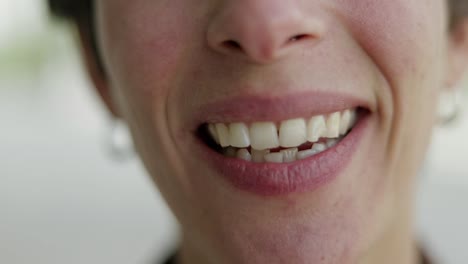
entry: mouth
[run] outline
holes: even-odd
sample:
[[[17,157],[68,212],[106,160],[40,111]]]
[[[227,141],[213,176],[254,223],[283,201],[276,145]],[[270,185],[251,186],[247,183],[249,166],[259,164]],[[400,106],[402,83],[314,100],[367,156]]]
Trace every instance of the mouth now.
[[[238,100],[239,108],[235,108],[230,105],[228,110],[211,106],[210,109],[222,109],[209,115],[209,110],[205,118],[211,122],[202,122],[199,126],[197,132],[199,155],[213,169],[220,175],[238,189],[262,196],[278,196],[311,191],[331,182],[344,172],[353,159],[363,138],[368,131],[372,110],[353,101],[339,100],[339,106],[328,103],[320,109],[316,108],[312,112],[326,113],[306,116],[301,114],[297,117],[274,121],[266,121],[268,116],[285,117],[283,109],[291,111],[291,105],[283,101],[281,105],[290,105],[286,108],[282,107],[275,108],[276,104],[265,103],[258,99],[259,108],[246,107]],[[301,98],[294,101],[304,105],[310,104],[311,100]],[[303,108],[295,108],[295,112],[304,113]],[[223,122],[223,117],[227,120],[235,119],[235,122]],[[255,116],[261,116],[261,121],[255,121]],[[250,109],[244,112],[238,109]],[[288,112],[287,116],[294,116]],[[267,113],[265,109],[271,111]]]
[[[341,112],[336,112],[326,115],[318,115],[307,118],[298,118],[286,120],[279,122],[260,122],[246,123],[242,122],[230,123],[216,123],[204,124],[201,128],[199,133],[205,144],[213,150],[226,157],[240,159],[248,162],[261,163],[290,163],[317,155],[339,144],[352,128],[355,126],[359,116],[363,113],[363,109],[348,109]]]

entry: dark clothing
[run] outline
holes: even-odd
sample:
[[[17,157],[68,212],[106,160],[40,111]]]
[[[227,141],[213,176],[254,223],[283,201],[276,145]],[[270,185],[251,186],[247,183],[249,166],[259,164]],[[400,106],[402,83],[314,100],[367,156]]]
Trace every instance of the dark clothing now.
[[[176,264],[175,259],[175,255],[174,255],[171,257],[162,264]]]

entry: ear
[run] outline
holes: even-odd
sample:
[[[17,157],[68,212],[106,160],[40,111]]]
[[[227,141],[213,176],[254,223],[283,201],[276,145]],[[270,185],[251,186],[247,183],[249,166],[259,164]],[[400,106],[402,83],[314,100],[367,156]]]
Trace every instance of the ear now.
[[[82,56],[85,68],[91,80],[94,85],[96,91],[105,105],[109,111],[114,117],[119,118],[120,116],[112,96],[111,88],[109,83],[101,60],[99,54],[95,41],[95,37],[93,36],[93,32],[90,32],[90,26],[77,25],[77,29],[78,27],[79,43],[80,43]]]
[[[455,86],[465,77],[464,75],[468,74],[468,17],[462,19],[454,25],[450,32],[448,47],[448,69],[446,83],[446,87],[450,88]]]

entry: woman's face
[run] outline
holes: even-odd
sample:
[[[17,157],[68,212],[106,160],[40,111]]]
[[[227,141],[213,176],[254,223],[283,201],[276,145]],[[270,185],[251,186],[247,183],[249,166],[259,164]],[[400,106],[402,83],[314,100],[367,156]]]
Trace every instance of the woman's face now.
[[[371,259],[379,247],[398,241],[408,241],[410,202],[414,178],[423,159],[434,121],[438,92],[445,82],[447,42],[446,3],[440,0],[293,0],[225,0],[221,1],[163,0],[97,1],[97,30],[99,46],[107,73],[106,80],[118,111],[130,126],[136,147],[152,177],[181,224],[184,234],[182,250],[194,262],[211,263],[355,263]],[[337,142],[322,138],[337,138]],[[355,122],[348,122],[354,115]]]

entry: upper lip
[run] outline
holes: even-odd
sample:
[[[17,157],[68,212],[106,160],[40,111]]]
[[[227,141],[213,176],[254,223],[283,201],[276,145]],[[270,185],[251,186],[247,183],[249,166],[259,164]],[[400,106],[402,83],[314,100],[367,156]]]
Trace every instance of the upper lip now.
[[[308,117],[327,114],[348,109],[357,108],[364,108],[372,112],[374,112],[369,102],[361,98],[349,94],[325,92],[315,92],[303,92],[291,94],[277,95],[240,95],[215,101],[204,105],[197,109],[193,120],[196,126],[208,123],[223,123],[244,122],[246,123],[268,121],[277,122],[293,118]]]

